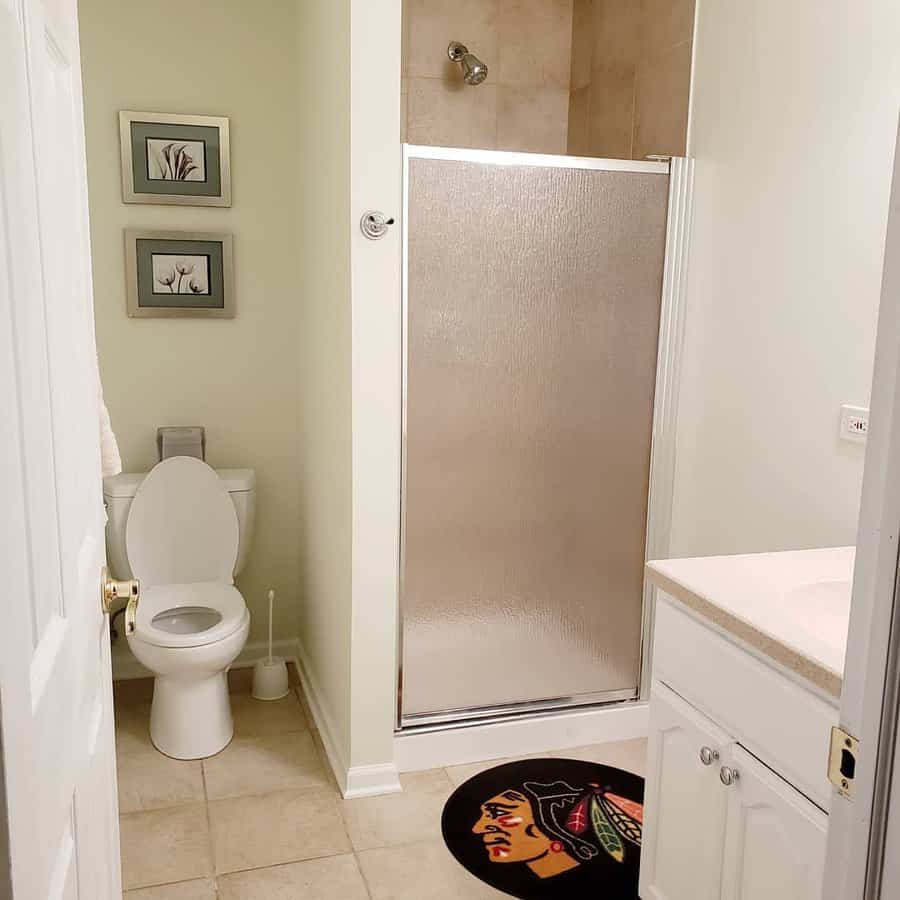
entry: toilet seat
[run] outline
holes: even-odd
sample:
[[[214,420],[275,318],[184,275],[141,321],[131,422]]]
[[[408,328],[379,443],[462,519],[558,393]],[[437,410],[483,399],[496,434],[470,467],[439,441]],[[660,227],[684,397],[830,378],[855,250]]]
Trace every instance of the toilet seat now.
[[[249,616],[243,597],[233,585],[216,582],[156,585],[143,590],[137,607],[134,636],[147,643],[160,647],[180,648],[197,647],[223,640],[242,627]]]
[[[233,572],[238,553],[239,531],[237,516],[232,500],[216,472],[203,461],[190,457],[172,457],[161,462],[150,471],[135,493],[126,525],[126,552],[133,576],[141,581],[143,592],[155,585],[180,585],[205,582],[233,583]]]

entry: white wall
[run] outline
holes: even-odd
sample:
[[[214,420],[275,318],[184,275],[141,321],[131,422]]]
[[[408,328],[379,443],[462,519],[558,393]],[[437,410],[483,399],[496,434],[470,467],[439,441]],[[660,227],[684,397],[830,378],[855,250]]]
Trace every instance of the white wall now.
[[[837,440],[840,404],[868,404],[895,134],[900,103],[900,5],[894,0],[791,0],[699,0],[688,152],[697,159],[683,380],[680,398],[672,556],[854,543],[864,448]]]
[[[297,105],[295,0],[270,0],[262,5],[226,0],[191,3],[158,0],[149,8],[106,0],[80,0],[80,12],[97,340],[101,372],[112,423],[118,437],[126,471],[145,471],[156,461],[155,430],[158,425],[206,425],[209,462],[215,466],[253,466],[258,476],[258,515],[249,564],[237,581],[252,612],[251,642],[265,637],[268,586],[278,589],[276,634],[282,638],[296,635],[299,586],[298,558],[301,353],[299,343],[301,306],[297,191],[299,115]],[[233,205],[230,209],[122,204],[117,111],[123,109],[220,115],[231,117]],[[233,232],[234,236],[237,316],[234,320],[127,318],[123,229],[127,227]]]
[[[325,730],[341,765],[349,767],[351,726],[350,720],[352,503],[351,464],[350,153],[350,0],[298,0],[297,39],[300,133],[293,157],[302,175],[300,202],[301,239],[295,249],[300,262],[301,290],[304,298],[297,349],[301,364],[299,413],[303,430],[299,463],[301,530],[297,543],[302,585],[299,620],[302,661],[326,720]]]
[[[396,711],[397,637],[400,504],[401,358],[400,228],[401,208],[400,104],[401,0],[351,0],[351,206],[349,226],[352,236],[353,517],[353,586],[351,690],[352,713],[351,764],[355,770],[377,767],[370,782],[364,777],[350,789],[367,790],[373,782],[389,786],[392,779]],[[357,223],[367,209],[379,210],[396,220],[386,237],[374,242],[364,238]]]

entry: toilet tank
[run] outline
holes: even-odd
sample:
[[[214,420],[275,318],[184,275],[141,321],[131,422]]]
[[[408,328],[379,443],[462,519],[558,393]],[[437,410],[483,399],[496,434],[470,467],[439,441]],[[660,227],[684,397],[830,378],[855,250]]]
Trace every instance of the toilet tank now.
[[[113,577],[127,580],[133,576],[128,562],[125,542],[126,526],[131,504],[137,489],[148,473],[124,473],[103,478],[104,500],[107,512],[106,541],[108,566]],[[239,528],[238,552],[233,575],[239,574],[244,567],[252,538],[255,521],[256,492],[254,469],[216,469],[235,507]]]

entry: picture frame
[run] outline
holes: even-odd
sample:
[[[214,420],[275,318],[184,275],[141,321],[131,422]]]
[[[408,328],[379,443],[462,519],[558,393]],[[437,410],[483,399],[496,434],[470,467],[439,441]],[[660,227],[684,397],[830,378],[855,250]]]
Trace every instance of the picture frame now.
[[[125,229],[127,293],[127,312],[129,317],[181,317],[232,318],[236,315],[233,282],[233,239],[231,234],[219,232],[191,232]]]
[[[230,137],[228,117],[156,113],[124,110],[119,112],[123,203],[231,207]]]

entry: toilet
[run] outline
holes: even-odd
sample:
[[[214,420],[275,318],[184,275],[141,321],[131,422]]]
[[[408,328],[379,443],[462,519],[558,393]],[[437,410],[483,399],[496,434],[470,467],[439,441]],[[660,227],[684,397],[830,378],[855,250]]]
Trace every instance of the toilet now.
[[[255,480],[253,470],[216,470],[194,457],[174,457],[164,460],[145,475],[125,474],[104,479],[104,494],[108,513],[107,540],[109,563],[115,578],[139,578],[141,588],[133,632],[126,635],[133,656],[155,675],[150,727],[151,742],[165,755],[180,759],[198,759],[216,754],[231,741],[233,730],[226,671],[245,645],[251,616],[232,579],[244,564],[255,514]]]

